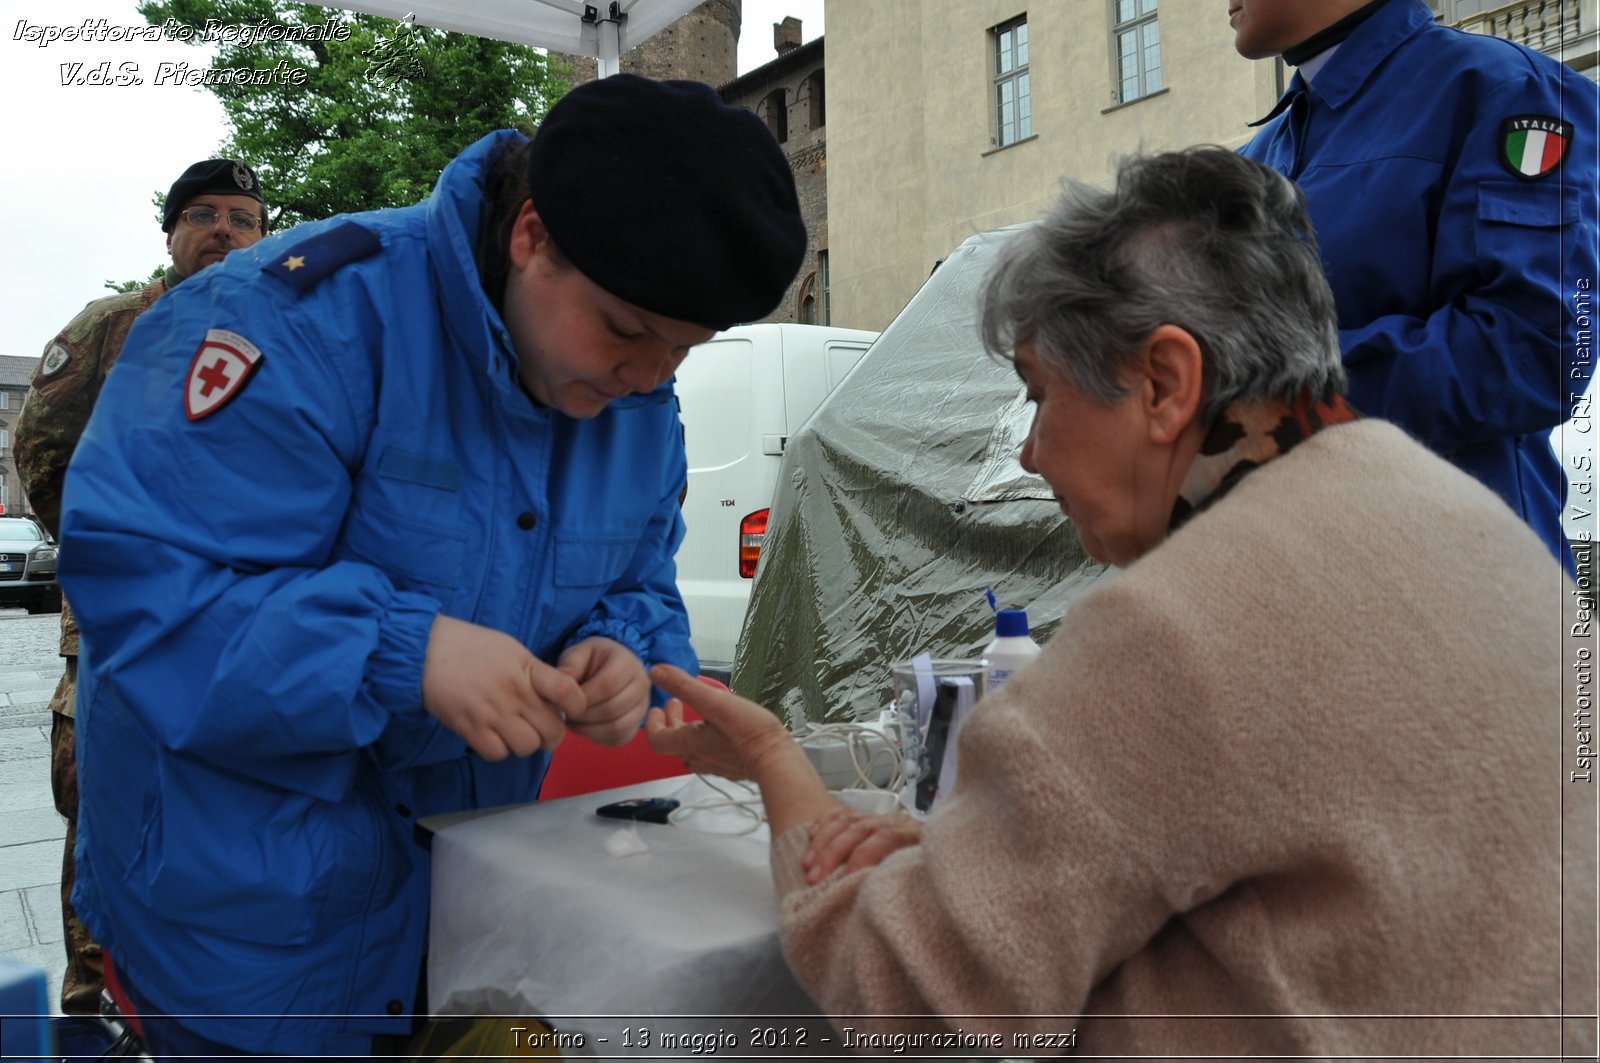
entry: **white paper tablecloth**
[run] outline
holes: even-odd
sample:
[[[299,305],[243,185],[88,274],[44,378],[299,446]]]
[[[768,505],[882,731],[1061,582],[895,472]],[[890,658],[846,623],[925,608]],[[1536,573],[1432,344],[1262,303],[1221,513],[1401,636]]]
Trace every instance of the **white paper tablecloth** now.
[[[806,1028],[806,1047],[815,1049],[828,1028],[783,962],[777,936],[777,907],[770,874],[767,833],[742,838],[703,831],[737,829],[737,813],[696,814],[692,826],[639,824],[636,828],[593,814],[600,805],[633,796],[677,796],[686,803],[716,796],[692,775],[583,796],[480,814],[441,828],[433,839],[433,895],[428,979],[430,1006],[435,1014],[506,1014],[544,1017],[559,1030],[584,1033],[590,1055],[658,1055],[661,1032],[726,1030],[746,1049],[756,1016],[783,1030]],[[613,833],[632,828],[649,849],[641,855],[613,856],[605,843]],[[639,1029],[654,1035],[655,1045],[639,1045]],[[668,1022],[654,1016],[699,1016]]]

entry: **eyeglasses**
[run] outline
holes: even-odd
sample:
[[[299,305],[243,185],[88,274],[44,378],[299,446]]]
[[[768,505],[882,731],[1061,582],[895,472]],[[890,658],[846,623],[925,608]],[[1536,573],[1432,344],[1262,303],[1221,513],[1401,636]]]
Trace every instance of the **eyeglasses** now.
[[[189,224],[197,228],[208,229],[216,225],[220,212],[210,206],[194,206],[180,210],[180,216]],[[235,209],[227,212],[228,223],[233,230],[241,232],[250,232],[258,230],[260,226],[260,218],[255,214],[245,209]]]

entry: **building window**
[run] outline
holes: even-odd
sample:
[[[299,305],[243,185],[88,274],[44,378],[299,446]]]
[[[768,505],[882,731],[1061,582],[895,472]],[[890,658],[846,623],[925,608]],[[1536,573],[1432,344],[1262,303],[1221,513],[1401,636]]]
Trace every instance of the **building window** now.
[[[995,27],[991,32],[994,43],[994,97],[996,122],[993,143],[997,146],[1005,146],[1032,136],[1030,79],[1028,65],[1028,28],[1025,16]]]
[[[805,82],[803,91],[809,102],[809,129],[814,130],[823,128],[825,124],[825,97],[824,72],[820,69],[809,75]]]
[[[818,324],[831,325],[831,303],[829,289],[829,272],[828,251],[819,249],[818,254],[817,283],[817,290],[819,294],[819,305]]]
[[[0,452],[3,452],[9,448],[9,431],[4,428],[0,428]]]
[[[10,406],[11,392],[4,390],[0,390],[0,411],[9,410]]]
[[[1157,0],[1113,0],[1114,12],[1113,42],[1118,83],[1115,97],[1118,102],[1129,102],[1157,92],[1163,87],[1161,64]]]
[[[762,107],[766,123],[778,142],[784,144],[787,140],[787,126],[788,110],[784,90],[780,88],[770,93],[764,100]]]
[[[796,296],[796,320],[802,324],[813,325],[819,324],[817,316],[818,307],[819,273],[813,270],[798,284]]]

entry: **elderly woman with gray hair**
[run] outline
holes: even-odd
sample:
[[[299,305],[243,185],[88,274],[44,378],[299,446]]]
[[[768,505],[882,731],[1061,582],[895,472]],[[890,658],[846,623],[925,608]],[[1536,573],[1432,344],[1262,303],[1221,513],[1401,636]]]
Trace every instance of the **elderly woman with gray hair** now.
[[[1272,171],[1216,147],[1129,159],[1109,193],[1073,184],[1050,215],[1008,244],[984,294],[984,341],[1013,362],[1037,410],[1020,460],[1047,480],[1091,555],[1118,567],[1076,601],[1040,658],[979,707],[961,733],[960,779],[926,823],[842,812],[775,715],[661,665],[653,679],[705,717],[685,724],[679,700],[649,720],[652,745],[697,769],[757,782],[770,818],[785,954],[803,984],[864,1048],[935,1049],[939,1031],[999,1035],[998,1054],[1376,1056],[1594,1053],[1593,1023],[1563,1030],[1563,966],[1593,955],[1594,849],[1562,845],[1565,775],[1561,603],[1571,584],[1531,530],[1490,491],[1384,422],[1359,418],[1345,403],[1334,310],[1299,191]]]

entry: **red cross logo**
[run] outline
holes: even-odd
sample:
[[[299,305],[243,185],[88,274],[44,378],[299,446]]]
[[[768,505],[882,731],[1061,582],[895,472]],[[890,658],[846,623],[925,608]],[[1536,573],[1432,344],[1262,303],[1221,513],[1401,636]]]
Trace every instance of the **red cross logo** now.
[[[262,361],[262,353],[249,340],[238,334],[224,329],[211,329],[190,364],[185,387],[185,407],[188,420],[197,421],[214,413],[242,391]]]
[[[225,387],[230,379],[219,362],[208,365],[201,369],[198,375],[204,385],[201,392],[203,397],[208,396],[219,387]]]

